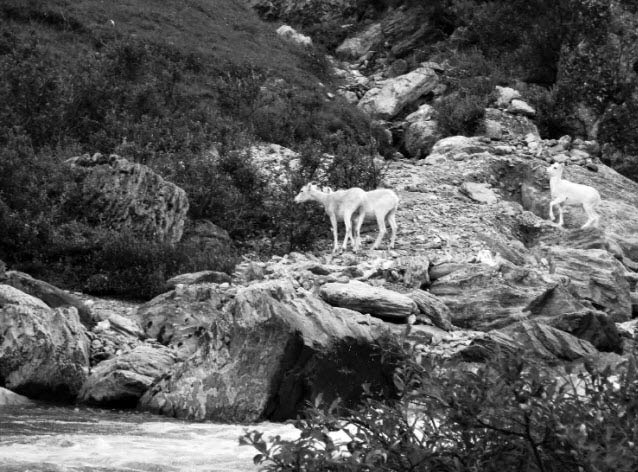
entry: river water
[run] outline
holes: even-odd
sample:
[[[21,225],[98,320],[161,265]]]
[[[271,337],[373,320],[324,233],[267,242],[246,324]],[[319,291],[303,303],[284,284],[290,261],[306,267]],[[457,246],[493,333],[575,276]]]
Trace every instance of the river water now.
[[[280,435],[287,438],[296,437],[296,429],[290,425],[269,423],[248,426],[206,423],[190,423],[144,413],[118,412],[87,408],[74,408],[38,405],[18,407],[0,407],[0,471],[5,472],[185,472],[234,472],[257,471],[251,460],[257,452],[253,447],[239,445],[238,438],[247,429],[257,429],[269,436]]]

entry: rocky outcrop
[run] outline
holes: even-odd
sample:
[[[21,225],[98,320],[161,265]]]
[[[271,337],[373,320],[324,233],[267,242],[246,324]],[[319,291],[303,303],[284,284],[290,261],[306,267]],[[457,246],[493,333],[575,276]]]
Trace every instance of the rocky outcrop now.
[[[194,285],[179,286],[172,290],[153,299],[140,307],[135,315],[149,338],[154,339],[164,345],[174,347],[184,356],[190,355],[198,349],[201,338],[205,337],[211,324],[222,315],[222,308],[229,299],[229,295],[215,284],[200,284]]]
[[[376,118],[387,119],[395,116],[407,105],[426,93],[433,91],[439,83],[439,79],[437,74],[431,67],[425,66],[395,78],[389,79],[377,88],[370,89],[363,97],[358,104],[360,108],[371,116]]]
[[[61,307],[53,309],[38,299],[7,285],[0,285],[0,380],[3,386],[28,397],[49,400],[73,400],[77,395],[88,374],[89,358],[89,342],[76,310],[72,307]]]
[[[549,247],[544,251],[550,264],[550,272],[559,276],[567,278],[570,282],[569,287],[579,300],[589,302],[596,308],[609,314],[612,321],[621,322],[631,319],[632,311],[629,284],[624,275],[625,269],[621,263],[605,250],[601,249],[577,249],[561,247]]]
[[[189,207],[186,194],[183,189],[165,180],[146,166],[131,162],[117,155],[106,156],[98,153],[91,156],[85,155],[72,158],[67,161],[74,173],[78,187],[78,195],[75,207],[88,221],[103,224],[120,231],[129,231],[147,238],[174,243],[181,239],[186,215]]]
[[[140,407],[154,412],[186,419],[242,422],[266,419],[278,420],[295,417],[307,401],[311,401],[321,394],[325,401],[330,401],[339,395],[347,406],[360,397],[362,383],[370,383],[373,391],[390,388],[387,376],[388,368],[373,344],[385,331],[379,323],[347,310],[334,308],[302,289],[296,290],[290,281],[278,280],[261,282],[239,289],[236,296],[213,321],[200,349],[191,357],[173,369],[171,374],[154,385],[140,400]]]
[[[102,362],[93,368],[90,375],[79,393],[78,400],[84,403],[105,407],[116,407],[121,408],[134,407],[140,398],[153,383],[170,370],[176,360],[175,354],[169,349],[160,345],[144,344],[138,346],[129,352],[112,358]]]
[[[359,281],[351,281],[347,283],[327,283],[321,287],[319,293],[322,299],[334,306],[345,308],[364,314],[395,320],[404,320],[410,316],[419,313],[415,302],[408,296],[380,287],[375,287]]]
[[[64,307],[72,307],[76,308],[81,321],[86,327],[90,328],[96,324],[98,320],[91,312],[90,308],[79,299],[73,295],[46,282],[36,279],[25,273],[17,271],[8,271],[4,275],[0,274],[0,283],[9,285],[21,291],[41,300],[51,308]]]

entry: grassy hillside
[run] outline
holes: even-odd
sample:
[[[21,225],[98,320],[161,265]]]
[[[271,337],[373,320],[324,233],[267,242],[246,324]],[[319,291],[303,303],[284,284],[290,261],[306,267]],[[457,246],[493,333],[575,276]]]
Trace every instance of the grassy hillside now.
[[[254,164],[233,152],[257,141],[272,142],[305,151],[310,174],[318,152],[338,152],[349,157],[335,166],[332,184],[370,184],[367,172],[341,172],[339,166],[366,165],[362,158],[370,141],[368,119],[341,100],[326,98],[332,82],[322,54],[286,43],[275,35],[273,26],[262,23],[244,3],[233,0],[188,1],[8,0],[0,1],[0,229],[0,258],[10,265],[67,285],[107,293],[131,288],[129,282],[101,287],[85,287],[86,275],[109,265],[108,260],[138,258],[140,268],[133,278],[148,278],[149,270],[158,284],[170,273],[205,268],[231,269],[229,257],[178,253],[184,249],[159,247],[153,243],[130,245],[135,235],[113,235],[108,227],[96,228],[85,222],[73,204],[73,186],[60,161],[83,152],[117,153],[150,166],[185,189],[189,196],[192,218],[207,218],[229,230],[238,241],[261,233],[290,243],[313,235],[298,223],[282,201],[282,209],[263,208],[265,182],[259,179]],[[201,158],[213,145],[221,152],[221,161],[215,162]],[[163,260],[165,253],[172,253],[170,264]]]

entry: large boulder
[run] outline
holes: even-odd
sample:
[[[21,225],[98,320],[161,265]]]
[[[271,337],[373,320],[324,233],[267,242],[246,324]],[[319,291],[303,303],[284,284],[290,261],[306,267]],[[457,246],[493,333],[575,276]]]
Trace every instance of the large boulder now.
[[[190,358],[172,370],[171,374],[154,385],[140,400],[140,408],[184,419],[251,422],[265,419],[278,420],[296,417],[307,403],[320,395],[329,402],[339,396],[347,406],[360,399],[363,384],[369,383],[372,391],[390,390],[388,359],[383,359],[375,344],[386,332],[381,323],[347,310],[332,307],[303,289],[295,290],[291,282],[280,280],[257,283],[239,289],[236,296],[213,322],[200,349]]]
[[[277,35],[289,42],[296,45],[304,47],[308,47],[312,46],[312,39],[308,36],[298,32],[295,29],[288,25],[281,25],[276,31]]]
[[[550,363],[555,363],[559,361],[573,361],[597,355],[598,351],[591,343],[558,329],[552,327],[540,322],[530,321],[523,321],[501,330],[495,330],[474,339],[468,347],[461,352],[461,356],[468,361],[484,361],[499,353],[506,353],[517,356],[525,354]]]
[[[156,340],[164,345],[175,347],[182,355],[187,356],[195,352],[200,344],[200,339],[208,330],[212,322],[222,315],[221,308],[229,300],[229,296],[215,284],[207,283],[194,285],[178,286],[173,290],[158,296],[141,306],[137,311],[136,316],[148,337]]]
[[[112,358],[102,362],[92,369],[91,373],[79,394],[78,400],[92,405],[123,408],[135,406],[139,399],[152,384],[164,374],[168,372],[176,360],[176,354],[171,350],[162,346],[147,344],[142,344],[129,352]]]
[[[438,123],[434,120],[416,120],[409,124],[406,129],[404,135],[404,146],[410,157],[419,158],[427,156],[430,152],[433,146],[440,137],[438,129]]]
[[[0,387],[0,407],[7,406],[27,405],[31,405],[34,403],[28,398],[22,395],[17,394],[7,389]]]
[[[88,154],[72,158],[67,161],[74,172],[78,183],[78,199],[76,207],[87,220],[107,225],[117,230],[127,230],[139,235],[156,240],[174,243],[181,239],[186,215],[189,207],[185,191],[174,184],[166,181],[147,166],[131,162],[116,155],[105,156],[96,152],[92,157]]]
[[[581,309],[583,310],[551,316],[541,317],[535,318],[536,321],[542,322],[552,327],[569,333],[581,339],[587,340],[600,351],[613,352],[622,353],[622,342],[620,334],[615,323],[611,321],[608,315],[600,311],[588,309]]]
[[[0,385],[26,396],[48,400],[67,401],[74,400],[87,377],[89,362],[89,342],[84,328],[80,322],[77,310],[72,307],[51,308],[42,301],[10,286],[0,284]]]
[[[432,68],[424,66],[406,74],[388,80],[379,88],[372,88],[364,95],[358,104],[360,108],[371,116],[377,118],[386,119],[390,119],[396,116],[405,106],[414,101],[423,95],[434,90],[439,83],[439,78],[436,72]]]
[[[593,307],[603,311],[609,315],[614,322],[621,322],[631,319],[632,311],[630,292],[630,286],[625,276],[625,270],[622,264],[607,251],[603,249],[577,249],[560,246],[547,247],[544,252],[550,265],[551,272],[570,281],[569,287],[578,300],[590,302]]]
[[[506,326],[531,315],[543,313],[544,305],[552,300],[549,296],[560,282],[558,278],[529,269],[508,265],[493,266],[481,263],[467,263],[447,275],[437,278],[430,287],[430,292],[446,304],[452,314],[451,323],[462,328],[485,331]],[[572,305],[566,308],[572,310]]]
[[[381,287],[376,287],[360,281],[350,281],[346,283],[327,283],[321,287],[319,293],[322,299],[334,306],[345,308],[364,314],[369,314],[373,316],[396,320],[403,320],[418,313],[418,309],[414,300],[407,296]]]
[[[342,44],[338,46],[335,52],[339,56],[345,59],[358,59],[372,49],[375,45],[383,40],[383,33],[380,23],[373,23],[357,35],[346,39]]]
[[[92,314],[90,308],[75,296],[46,282],[36,279],[25,273],[17,271],[7,271],[4,276],[0,273],[0,282],[4,284],[9,285],[19,290],[43,301],[51,308],[64,307],[72,307],[76,308],[81,321],[86,327],[91,328],[98,321],[98,317]]]
[[[416,303],[419,310],[419,314],[428,318],[432,323],[435,326],[446,331],[450,331],[454,328],[451,321],[452,317],[451,313],[449,309],[442,300],[428,292],[423,290],[415,290],[407,294]],[[419,317],[417,316],[417,321]]]

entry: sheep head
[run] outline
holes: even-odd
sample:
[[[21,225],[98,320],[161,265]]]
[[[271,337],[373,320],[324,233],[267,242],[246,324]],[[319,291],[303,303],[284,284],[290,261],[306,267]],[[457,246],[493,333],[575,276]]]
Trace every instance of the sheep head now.
[[[564,164],[563,164],[556,162],[549,166],[546,171],[548,175],[550,178],[556,176],[557,176],[561,177],[564,169]]]
[[[301,203],[313,200],[315,199],[313,195],[316,191],[319,191],[319,187],[315,183],[311,182],[302,187],[300,191],[294,199],[295,203]]]

